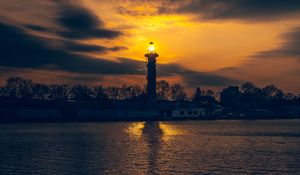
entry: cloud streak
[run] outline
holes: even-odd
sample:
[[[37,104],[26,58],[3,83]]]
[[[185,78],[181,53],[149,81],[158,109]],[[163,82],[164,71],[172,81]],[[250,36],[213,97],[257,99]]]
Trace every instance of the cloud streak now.
[[[126,47],[122,47],[118,46],[110,48],[111,47],[106,47],[98,45],[91,45],[74,42],[68,41],[66,42],[64,42],[64,46],[63,48],[69,51],[76,52],[96,53],[114,52],[124,50],[128,49]]]
[[[257,22],[273,21],[275,19],[283,19],[299,17],[300,13],[300,0],[184,0],[186,1],[178,0],[173,0],[161,1],[157,0],[149,2],[149,1],[140,0],[139,3],[134,2],[126,7],[122,6],[117,8],[117,11],[121,14],[126,15],[137,16],[137,15],[141,16],[165,14],[184,14],[195,15],[197,20],[201,21],[208,20],[218,21],[229,20],[237,20]],[[152,9],[156,9],[156,11],[150,10],[148,11],[141,8],[145,4],[152,7]],[[135,7],[139,5],[141,7]]]
[[[300,60],[300,27],[295,27],[297,28],[293,28],[292,30],[281,35],[284,41],[281,44],[281,46],[275,49],[264,51],[256,53],[253,57],[256,58],[284,58],[282,59],[289,58],[296,58]]]
[[[0,44],[2,50],[0,54],[1,58],[0,63],[3,66],[13,67],[28,68],[40,68],[58,70],[62,70],[71,72],[84,73],[107,73],[114,74],[125,73],[132,74],[136,72],[131,71],[132,66],[127,64],[127,67],[123,67],[122,62],[116,62],[93,58],[91,57],[78,55],[70,53],[69,50],[65,50],[54,48],[48,45],[48,40],[24,33],[21,29],[4,24],[0,24],[0,35],[1,39]],[[76,48],[81,47],[81,50],[87,51],[88,50],[95,50],[99,49],[98,47],[92,48],[86,47],[83,45],[73,45],[71,50]],[[114,50],[117,48],[111,48],[108,50]],[[102,47],[99,48],[103,49]]]
[[[297,14],[299,14],[300,6],[300,1],[296,0],[263,0],[265,1],[257,0],[192,0],[176,9],[177,12],[182,13],[192,13],[200,15],[201,19],[216,20],[236,19],[241,20],[256,20],[254,21],[263,20],[261,21],[276,19]]]
[[[158,67],[158,75],[161,76],[173,76],[171,75],[181,76],[183,80],[184,84],[185,84],[190,87],[205,86],[226,86],[236,84],[238,84],[240,81],[216,74],[212,72],[204,72],[194,71],[183,67],[177,64],[159,64]]]

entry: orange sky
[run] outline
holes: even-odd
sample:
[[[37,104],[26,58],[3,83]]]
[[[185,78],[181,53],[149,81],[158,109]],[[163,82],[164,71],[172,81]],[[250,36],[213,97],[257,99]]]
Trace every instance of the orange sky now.
[[[150,41],[154,42],[159,54],[158,63],[165,64],[176,64],[189,71],[211,74],[233,79],[239,84],[245,81],[251,81],[261,86],[266,84],[275,83],[282,89],[296,93],[300,93],[300,83],[298,77],[300,73],[299,54],[287,54],[284,50],[289,43],[291,38],[285,37],[300,25],[299,15],[293,4],[298,1],[287,1],[287,4],[279,4],[276,9],[276,4],[270,7],[255,0],[245,6],[243,3],[227,4],[220,0],[206,1],[213,5],[202,4],[198,1],[154,1],[90,0],[68,1],[57,5],[53,2],[32,0],[28,5],[20,0],[14,0],[10,3],[4,0],[0,0],[0,20],[4,23],[19,27],[25,24],[31,24],[48,28],[55,28],[59,27],[55,21],[58,11],[58,6],[77,6],[90,12],[103,22],[102,28],[123,32],[119,37],[111,38],[99,38],[95,37],[79,39],[75,42],[91,45],[97,45],[110,48],[117,47],[126,47],[127,49],[97,53],[98,52],[77,52],[72,49],[72,54],[78,54],[111,61],[117,61],[121,58],[127,58],[132,60],[145,61],[144,54]],[[139,83],[144,80],[144,75],[130,75],[123,74],[117,75],[121,82]],[[53,39],[63,39],[55,33],[32,30],[26,30],[27,34],[42,37],[49,37]],[[35,71],[44,71],[48,78],[55,81],[55,77],[51,78],[47,71],[23,67],[15,72],[21,72],[25,75],[34,74]],[[163,76],[158,78],[170,79],[174,82],[183,80],[185,75],[177,72],[172,76]],[[113,83],[118,84],[111,75],[105,75],[96,82],[103,84]],[[200,81],[197,85],[207,88],[219,88],[223,85],[201,84],[201,79],[194,81]],[[229,8],[237,7],[238,9],[235,15],[234,9],[229,9],[231,14],[227,15],[225,9]],[[2,79],[13,73],[2,71]],[[85,75],[96,76],[96,73],[90,73]],[[225,10],[224,14],[215,12]],[[38,81],[44,79],[37,76]],[[267,54],[272,51],[276,54]],[[253,7],[258,6],[257,11]],[[3,65],[10,68],[15,67]],[[284,10],[280,10],[281,5]],[[295,50],[300,48],[295,46]],[[197,7],[195,11],[193,6]]]

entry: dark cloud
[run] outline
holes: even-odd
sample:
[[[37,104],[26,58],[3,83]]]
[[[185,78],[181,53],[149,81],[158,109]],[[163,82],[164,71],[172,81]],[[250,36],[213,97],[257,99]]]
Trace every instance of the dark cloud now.
[[[124,64],[120,61],[109,61],[102,59],[98,59],[86,56],[80,56],[69,52],[64,50],[53,48],[47,45],[49,41],[24,33],[21,29],[3,24],[0,24],[0,42],[1,50],[0,55],[1,59],[0,62],[1,66],[27,68],[47,69],[60,70],[79,73],[88,73],[111,74],[134,74],[138,73],[135,66],[128,63]],[[80,50],[84,50],[83,46]],[[81,47],[78,44],[77,47]]]
[[[94,14],[90,11],[81,7],[72,5],[65,5],[61,7],[58,19],[57,19],[60,24],[66,28],[73,30],[74,29],[79,30],[92,29],[98,27],[98,26],[101,27],[104,25],[102,21]]]
[[[288,58],[286,57],[296,58],[300,59],[300,27],[297,27],[288,32],[283,34],[282,37],[284,41],[282,42],[280,47],[272,50],[265,51],[259,52],[252,57],[257,58]]]
[[[116,51],[125,50],[128,48],[124,47],[118,47],[120,46],[112,47],[112,48],[96,45],[91,45],[85,44],[74,42],[65,42],[64,50],[65,49],[69,51],[78,52],[87,52],[89,53],[94,52],[99,53],[103,53],[111,51]]]
[[[26,25],[24,27],[29,29],[32,30],[42,32],[44,32],[51,31],[47,28],[42,26],[30,24]]]
[[[184,75],[186,75],[182,78],[184,78],[185,85],[186,84],[191,87],[202,86],[200,85],[209,86],[223,86],[236,85],[240,83],[240,82],[241,81],[237,80],[223,76],[211,73],[202,72],[198,72],[192,71],[187,70]]]
[[[230,19],[238,20],[263,21],[284,18],[293,17],[300,14],[300,0],[189,0],[187,1],[171,1],[167,4],[163,3],[163,5],[158,8],[158,13],[181,13],[194,14],[198,15],[200,20],[232,20]]]
[[[93,30],[83,30],[79,31],[77,30],[73,30],[58,32],[62,37],[73,39],[84,39],[99,38],[103,38],[110,39],[115,38],[121,35],[121,32],[109,30],[103,29],[95,29]]]
[[[18,28],[3,24],[0,24],[0,46],[2,50],[0,53],[1,60],[0,61],[0,66],[14,68],[23,68],[41,70],[41,69],[51,71],[61,71],[79,74],[89,74],[108,75],[123,75],[127,74],[136,75],[145,75],[145,63],[143,62],[119,57],[117,61],[112,61],[74,54],[70,53],[69,51],[53,48],[46,44],[48,41],[42,38],[24,33],[25,32]],[[218,86],[227,85],[236,81],[222,76],[209,73],[196,72],[182,67],[177,64],[158,64],[158,74],[162,76],[170,76],[175,75],[183,77],[184,81],[188,86],[199,85],[205,85]],[[82,51],[100,49],[97,47],[85,48],[80,45],[73,45],[73,49],[77,48]],[[113,50],[117,48],[109,48]]]
[[[52,2],[57,5],[57,16],[54,21],[59,24],[59,27],[53,27],[51,28],[39,25],[33,24],[26,24],[19,27],[22,28],[29,29],[29,32],[33,31],[44,32],[48,35],[47,38],[43,38],[39,37],[39,39],[43,39],[44,43],[56,49],[72,52],[100,53],[110,52],[114,52],[122,50],[127,49],[126,47],[106,47],[98,45],[84,44],[76,39],[99,38],[114,38],[120,35],[121,32],[104,29],[104,22],[100,19],[93,13],[87,9],[80,6],[78,1],[67,1],[69,0],[63,1],[57,0]],[[57,34],[63,37],[59,39],[51,38]]]
[[[122,34],[120,31],[116,31],[107,29],[104,28],[104,22],[99,19],[96,15],[87,9],[69,4],[65,5],[61,5],[60,8],[57,20],[58,24],[59,24],[66,30],[58,32],[60,35],[66,38],[76,39],[99,38],[105,38],[110,39],[115,38],[121,35]]]
[[[237,84],[240,82],[237,80],[233,79],[222,76],[209,72],[200,72],[191,70],[183,67],[177,64],[161,64],[159,65],[158,66],[158,75],[165,76],[178,75],[182,77],[185,84],[190,87],[194,87],[202,85],[207,86],[225,86],[230,85]]]

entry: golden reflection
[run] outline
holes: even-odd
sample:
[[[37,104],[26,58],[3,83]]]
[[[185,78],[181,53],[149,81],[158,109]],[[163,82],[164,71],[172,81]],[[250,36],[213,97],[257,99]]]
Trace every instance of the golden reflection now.
[[[142,133],[142,138],[146,144],[148,149],[148,168],[146,174],[157,174],[158,170],[160,169],[158,164],[157,161],[161,155],[160,153],[162,145],[162,131],[160,128],[160,122],[155,121],[151,121],[145,123]]]
[[[185,131],[181,129],[176,127],[176,126],[161,122],[160,122],[159,126],[163,133],[162,140],[164,141],[168,141],[173,139],[177,137],[176,136],[182,135],[186,132]]]
[[[142,134],[143,129],[145,126],[145,122],[134,122],[132,123],[128,126],[126,131],[129,135],[130,137],[135,138],[140,138]]]
[[[128,133],[130,137],[135,138],[140,138],[143,134],[147,133],[148,135],[151,134],[155,135],[158,133],[163,141],[169,141],[173,139],[177,136],[185,134],[186,131],[182,130],[184,129],[179,128],[174,125],[171,125],[167,123],[161,122],[154,123],[157,125],[151,124],[154,122],[133,122],[126,128],[126,132]]]

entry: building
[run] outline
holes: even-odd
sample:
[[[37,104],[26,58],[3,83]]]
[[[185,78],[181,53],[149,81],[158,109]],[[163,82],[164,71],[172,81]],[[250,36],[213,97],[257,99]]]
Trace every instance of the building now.
[[[152,42],[150,42],[150,45],[148,49],[148,53],[145,54],[145,56],[147,59],[147,102],[151,104],[157,103],[156,102],[156,59],[158,56],[158,55],[155,50],[154,43]]]
[[[189,118],[200,119],[205,117],[206,116],[205,109],[203,108],[178,108],[173,110],[172,109],[171,117],[174,119],[180,119]]]

